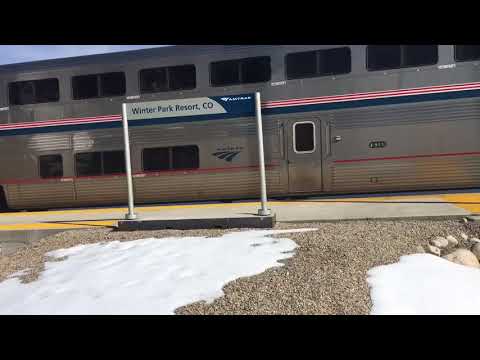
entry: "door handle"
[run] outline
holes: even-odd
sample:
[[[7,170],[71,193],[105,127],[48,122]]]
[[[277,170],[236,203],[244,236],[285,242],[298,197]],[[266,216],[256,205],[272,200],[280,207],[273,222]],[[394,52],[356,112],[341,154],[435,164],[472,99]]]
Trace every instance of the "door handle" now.
[[[337,135],[337,136],[334,137],[334,142],[337,143],[341,141],[342,139],[342,137]]]
[[[331,126],[329,122],[328,123],[327,121],[325,130],[326,134],[325,133],[326,141],[326,157],[332,156],[331,155],[331,130],[330,128]]]

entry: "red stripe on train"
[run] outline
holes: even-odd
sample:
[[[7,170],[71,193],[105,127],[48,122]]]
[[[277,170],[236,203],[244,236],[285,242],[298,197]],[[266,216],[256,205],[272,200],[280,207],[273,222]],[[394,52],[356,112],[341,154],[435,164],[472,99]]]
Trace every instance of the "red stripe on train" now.
[[[405,89],[375,92],[351,94],[318,97],[294,99],[265,102],[261,105],[266,108],[288,106],[308,104],[331,102],[335,102],[359,100],[376,98],[393,97],[425,94],[432,93],[450,92],[464,90],[473,90],[480,89],[480,83],[471,83],[469,84],[453,85],[419,88]]]
[[[480,89],[480,82],[471,83],[444,85],[405,89],[369,92],[339,95],[335,95],[294,99],[284,100],[268,101],[262,103],[262,108],[269,108],[326,103],[373,99],[377,98],[394,97],[425,94],[432,93],[437,93]],[[0,130],[10,130],[48,126],[69,125],[103,122],[121,121],[121,115],[116,115],[107,115],[79,118],[56,119],[34,122],[25,122],[0,125]]]

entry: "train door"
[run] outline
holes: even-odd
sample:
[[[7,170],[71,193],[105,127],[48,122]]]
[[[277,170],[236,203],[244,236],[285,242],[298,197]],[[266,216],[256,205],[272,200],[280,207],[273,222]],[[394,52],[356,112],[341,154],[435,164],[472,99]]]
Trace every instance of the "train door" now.
[[[289,180],[289,193],[305,193],[322,191],[322,163],[321,134],[320,121],[316,119],[309,119],[307,120],[289,120],[287,123],[287,156]]]

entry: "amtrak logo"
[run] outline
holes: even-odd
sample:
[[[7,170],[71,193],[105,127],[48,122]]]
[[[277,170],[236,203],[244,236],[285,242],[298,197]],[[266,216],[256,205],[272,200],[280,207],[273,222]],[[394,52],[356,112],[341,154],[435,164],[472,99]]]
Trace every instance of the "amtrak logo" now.
[[[241,97],[222,97],[221,100],[225,102],[236,101],[247,100],[251,100],[252,98],[251,96],[247,96],[243,97],[239,96]]]
[[[215,156],[220,159],[224,160],[228,162],[232,162],[232,161],[236,156],[240,154],[243,149],[242,147],[229,147],[227,148],[217,149],[217,152],[216,152],[211,155]]]

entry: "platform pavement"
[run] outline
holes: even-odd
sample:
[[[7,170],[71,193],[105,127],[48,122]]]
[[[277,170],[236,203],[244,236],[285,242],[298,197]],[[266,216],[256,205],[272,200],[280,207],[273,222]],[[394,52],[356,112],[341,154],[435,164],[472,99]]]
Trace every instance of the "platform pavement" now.
[[[348,197],[342,196],[316,197],[286,201],[270,201],[269,206],[275,214],[277,222],[301,222],[370,219],[433,218],[463,217],[480,213],[480,190],[471,190],[466,192],[450,192],[388,194]],[[0,213],[0,231],[59,229],[69,229],[102,226],[115,227],[119,220],[123,220],[127,211],[127,207],[110,207],[106,208],[66,209],[46,211]],[[240,201],[229,203],[205,203],[162,205],[144,205],[136,207],[136,211],[141,219],[179,219],[231,217],[231,218],[256,216],[260,203],[255,201]]]

